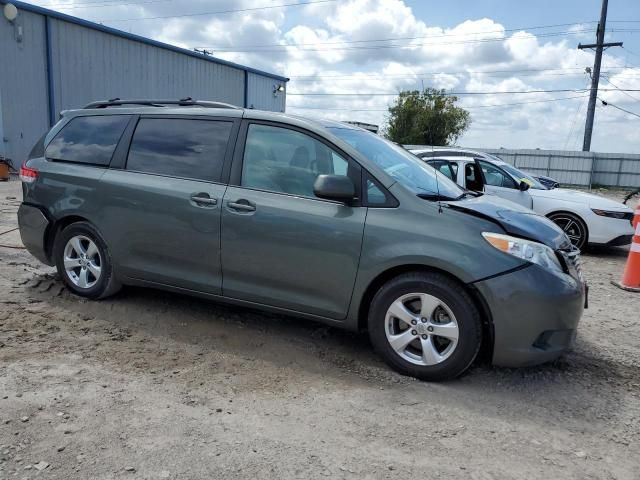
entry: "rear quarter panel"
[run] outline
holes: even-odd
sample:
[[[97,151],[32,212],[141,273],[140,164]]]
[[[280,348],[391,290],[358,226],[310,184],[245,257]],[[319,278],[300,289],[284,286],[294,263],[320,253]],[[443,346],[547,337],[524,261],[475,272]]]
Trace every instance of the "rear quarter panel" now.
[[[38,179],[32,184],[25,185],[24,202],[32,204],[46,206],[48,216],[54,221],[69,215],[77,215],[86,218],[99,228],[99,217],[101,201],[101,194],[98,187],[100,179],[105,172],[105,168],[86,165],[46,160],[42,158],[29,160],[29,166],[38,170]]]

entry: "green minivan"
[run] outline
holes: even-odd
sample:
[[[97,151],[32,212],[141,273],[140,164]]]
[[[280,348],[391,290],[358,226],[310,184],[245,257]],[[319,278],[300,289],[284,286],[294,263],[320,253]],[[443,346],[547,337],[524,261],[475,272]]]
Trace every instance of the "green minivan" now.
[[[353,330],[367,329],[374,348],[396,371],[427,380],[445,380],[462,374],[483,349],[495,365],[515,367],[553,360],[572,345],[587,297],[577,249],[554,223],[514,204],[465,190],[408,152],[381,137],[351,125],[192,100],[117,100],[93,103],[82,109],[63,112],[61,119],[35,146],[20,170],[24,196],[18,214],[22,242],[33,255],[46,264],[55,265],[68,290],[78,295],[96,300],[114,294],[123,285],[148,286],[301,317]]]

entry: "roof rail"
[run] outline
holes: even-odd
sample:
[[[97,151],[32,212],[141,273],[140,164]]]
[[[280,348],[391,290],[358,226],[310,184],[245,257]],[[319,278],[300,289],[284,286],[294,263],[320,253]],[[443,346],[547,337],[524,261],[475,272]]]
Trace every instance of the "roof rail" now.
[[[142,99],[127,99],[123,100],[119,98],[115,98],[103,101],[98,101],[92,102],[84,106],[83,109],[89,109],[106,108],[115,106],[134,105],[159,107],[174,106],[196,106],[208,108],[218,108],[239,109],[240,107],[227,103],[211,101],[203,101],[195,100],[190,97],[177,100],[164,100]]]

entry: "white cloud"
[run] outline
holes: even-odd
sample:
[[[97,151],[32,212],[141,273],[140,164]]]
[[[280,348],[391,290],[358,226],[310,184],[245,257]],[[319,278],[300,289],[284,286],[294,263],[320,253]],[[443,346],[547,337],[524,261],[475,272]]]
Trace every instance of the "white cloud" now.
[[[113,7],[70,10],[66,12],[184,47],[210,47],[218,57],[292,77],[287,102],[289,112],[381,124],[393,97],[380,95],[346,96],[296,96],[291,93],[390,93],[401,89],[440,88],[458,92],[488,92],[488,95],[460,95],[460,104],[470,109],[473,121],[471,128],[460,140],[462,144],[491,147],[497,146],[555,148],[578,145],[584,124],[585,98],[550,101],[585,94],[566,92],[518,95],[501,93],[510,91],[584,89],[590,80],[583,70],[593,64],[593,52],[576,49],[576,42],[594,38],[594,24],[578,24],[561,29],[513,31],[491,18],[461,18],[457,25],[445,27],[432,24],[429,18],[418,18],[404,0],[348,0],[286,8],[276,8],[212,16],[192,16],[168,19],[110,23],[109,19],[179,15],[192,12],[253,8],[257,5],[249,0],[218,0],[214,8],[208,0],[188,0],[179,2],[151,2]],[[640,132],[638,120],[611,107],[598,107],[593,148],[603,151],[632,151],[637,148]],[[624,68],[624,63],[607,51],[602,65],[606,78],[619,88],[640,89],[640,68]],[[638,103],[603,80],[600,87],[615,90],[601,93],[603,98],[626,109],[638,111]],[[552,35],[561,30],[569,31],[569,35]],[[515,104],[502,109],[491,105]],[[640,98],[640,92],[629,94]],[[298,48],[283,45],[298,44]]]

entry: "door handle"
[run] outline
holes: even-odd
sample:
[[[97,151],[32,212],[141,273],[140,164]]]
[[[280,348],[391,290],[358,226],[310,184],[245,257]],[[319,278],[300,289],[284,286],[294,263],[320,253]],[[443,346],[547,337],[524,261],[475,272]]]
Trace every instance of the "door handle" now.
[[[230,209],[242,212],[253,212],[256,210],[256,206],[250,203],[246,200],[239,200],[235,202],[228,202],[226,206]]]
[[[208,194],[204,193],[196,193],[198,194],[194,194],[190,197],[193,202],[198,205],[208,205],[213,206],[217,204],[217,199],[213,198],[211,198]]]

